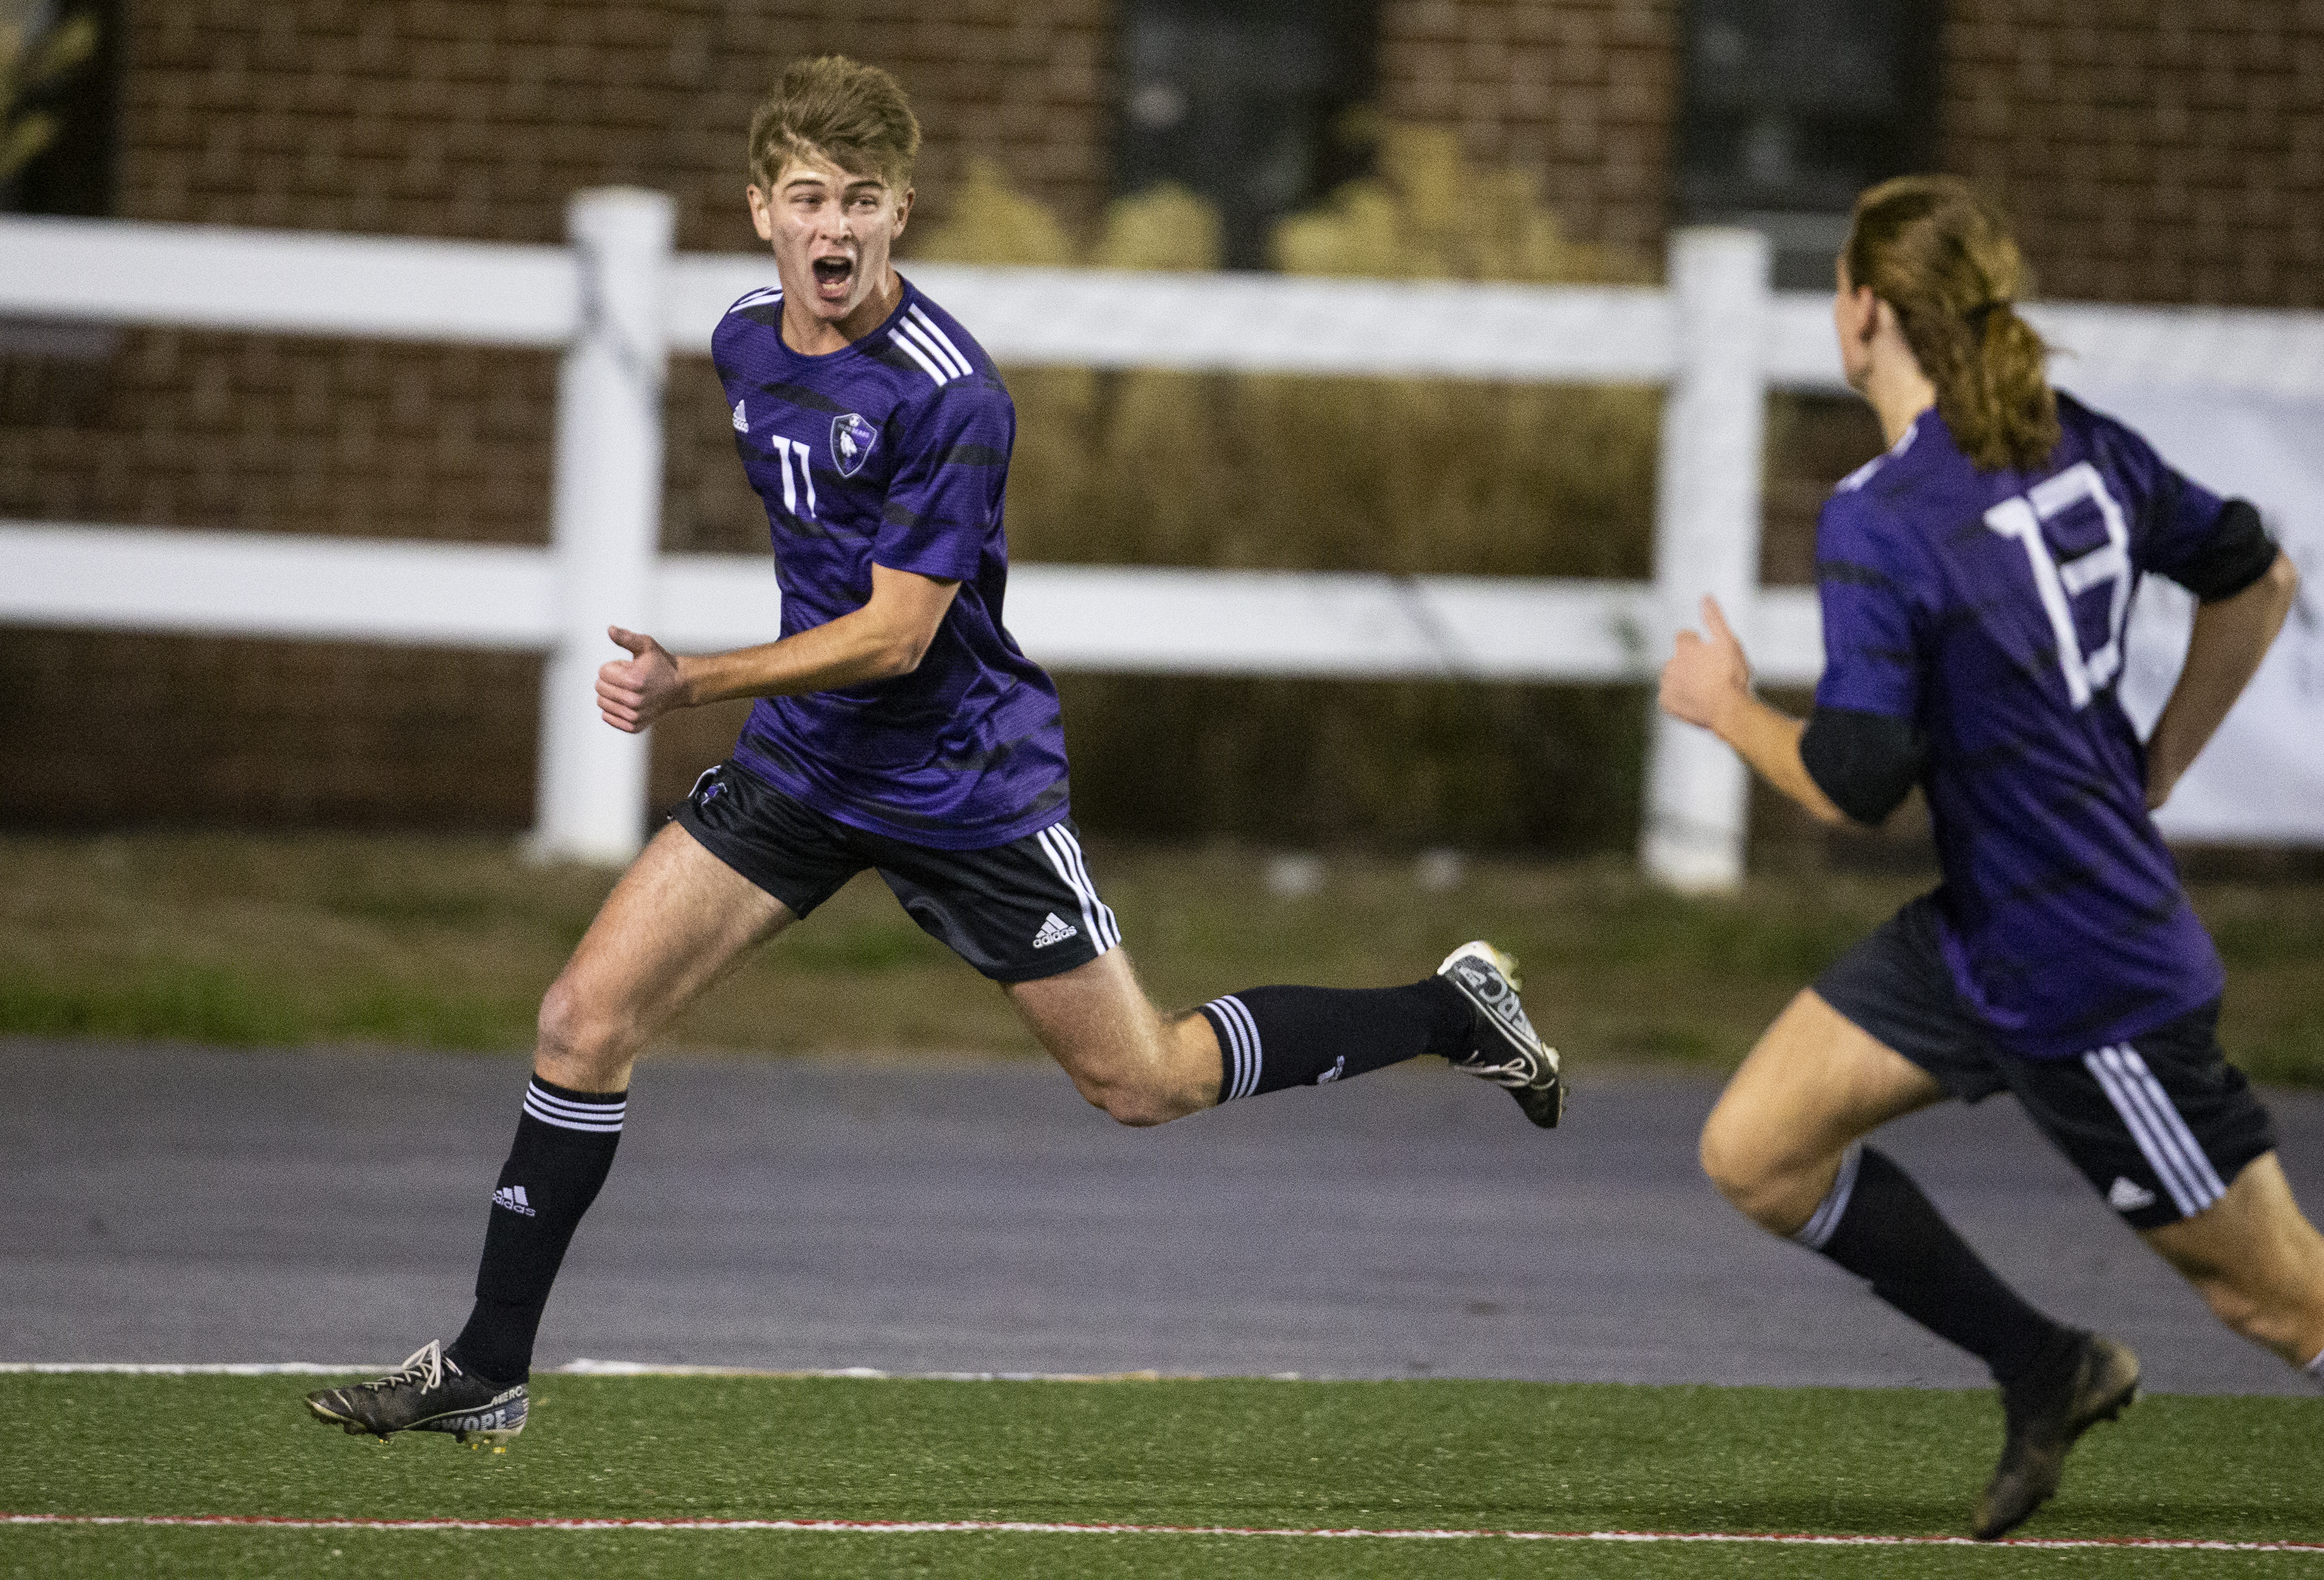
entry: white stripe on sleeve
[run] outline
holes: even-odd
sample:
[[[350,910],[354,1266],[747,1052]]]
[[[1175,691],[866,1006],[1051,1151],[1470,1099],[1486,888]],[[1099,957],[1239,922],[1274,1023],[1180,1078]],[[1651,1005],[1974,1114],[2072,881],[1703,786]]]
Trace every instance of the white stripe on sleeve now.
[[[899,324],[891,337],[895,344],[920,365],[936,385],[941,386],[949,381],[949,371],[940,370],[936,363],[912,340],[908,334],[908,325]]]
[[[934,374],[940,385],[959,376],[949,360],[919,324],[913,321],[908,316],[899,324],[899,331],[924,352],[935,363]]]
[[[959,377],[973,376],[973,367],[940,327],[918,305],[915,304],[908,312],[908,317],[915,322],[934,349],[945,357],[948,365],[953,367]]]

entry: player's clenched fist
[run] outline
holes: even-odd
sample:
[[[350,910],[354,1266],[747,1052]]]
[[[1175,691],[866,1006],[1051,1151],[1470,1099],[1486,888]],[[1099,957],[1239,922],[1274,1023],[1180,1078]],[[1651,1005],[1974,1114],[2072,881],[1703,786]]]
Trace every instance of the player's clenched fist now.
[[[610,626],[608,637],[632,656],[607,663],[600,668],[595,690],[602,717],[612,726],[631,733],[641,732],[660,714],[684,703],[684,684],[678,658],[649,635]]]

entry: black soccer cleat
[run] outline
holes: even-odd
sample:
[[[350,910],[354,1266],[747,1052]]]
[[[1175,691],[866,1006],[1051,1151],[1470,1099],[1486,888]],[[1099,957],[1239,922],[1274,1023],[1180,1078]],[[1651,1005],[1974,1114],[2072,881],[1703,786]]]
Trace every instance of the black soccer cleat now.
[[[2081,1435],[2098,1421],[2115,1419],[2136,1400],[2140,1378],[2139,1360],[2129,1348],[2102,1335],[2084,1335],[2070,1374],[2061,1382],[2002,1391],[2007,1435],[1995,1474],[1977,1502],[1971,1532],[1978,1540],[1995,1540],[2023,1522],[2059,1490],[2066,1456]]]
[[[465,1372],[443,1355],[440,1344],[433,1340],[409,1357],[396,1371],[372,1382],[318,1391],[307,1396],[306,1406],[318,1419],[340,1426],[350,1435],[374,1435],[383,1442],[398,1430],[451,1432],[459,1443],[500,1453],[525,1426],[529,1406],[527,1384],[504,1387]]]
[[[1488,942],[1474,941],[1451,952],[1436,971],[1465,997],[1473,1012],[1469,1052],[1452,1061],[1454,1068],[1507,1089],[1531,1122],[1544,1128],[1558,1125],[1565,1105],[1559,1055],[1536,1033],[1519,1001],[1517,962]]]

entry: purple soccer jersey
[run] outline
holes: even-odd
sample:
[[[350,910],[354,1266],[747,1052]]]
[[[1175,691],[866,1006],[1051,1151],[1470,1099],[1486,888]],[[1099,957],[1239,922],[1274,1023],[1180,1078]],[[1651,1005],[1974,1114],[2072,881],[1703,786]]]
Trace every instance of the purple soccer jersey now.
[[[713,358],[730,405],[738,453],[769,518],[785,637],[828,621],[869,602],[873,565],[962,583],[918,668],[908,675],[846,689],[758,700],[735,747],[736,762],[797,799],[853,826],[932,848],[971,850],[1005,843],[1054,823],[1068,813],[1067,773],[1057,692],[1046,672],[1024,656],[1002,625],[1008,560],[1002,519],[1007,470],[1016,429],[1013,405],[991,362],[958,323],[905,280],[897,310],[876,330],[838,353],[805,356],[782,343],[780,290],[752,291],[732,307],[713,335]]]
[[[1954,983],[2001,1047],[2031,1059],[2066,1057],[2137,1036],[2220,995],[2225,977],[2217,951],[2181,887],[2175,864],[2144,807],[2144,751],[2115,694],[2136,577],[2184,569],[2221,520],[2222,501],[2170,469],[2135,432],[2060,395],[2062,441],[2041,471],[1978,472],[1962,454],[1937,410],[1925,411],[1892,449],[1842,482],[1819,518],[1817,563],[1827,659],[1817,705],[1911,720],[1928,748],[1923,778],[1944,878],[1937,896]]]

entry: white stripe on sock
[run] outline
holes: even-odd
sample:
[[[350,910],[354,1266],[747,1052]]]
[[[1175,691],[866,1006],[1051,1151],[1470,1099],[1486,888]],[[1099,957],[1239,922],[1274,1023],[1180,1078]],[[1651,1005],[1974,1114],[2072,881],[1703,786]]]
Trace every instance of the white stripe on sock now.
[[[626,1106],[626,1093],[598,1102],[567,1098],[546,1090],[537,1081],[528,1084],[522,1112],[543,1123],[572,1130],[601,1134],[617,1134],[622,1129]]]
[[[1232,1069],[1222,1100],[1235,1100],[1253,1094],[1261,1072],[1262,1051],[1256,1021],[1240,999],[1231,995],[1213,1001],[1206,1006],[1215,1011],[1231,1045],[1228,1052]]]
[[[2304,1372],[2320,1383],[2324,1383],[2324,1351],[2319,1351],[2318,1355],[2301,1368]]]
[[[1239,1092],[1246,1054],[1240,1026],[1227,1013],[1222,1006],[1214,1003],[1205,1006],[1213,1012],[1213,1026],[1222,1042],[1222,1051],[1224,1066],[1222,1072],[1221,1102],[1233,1100]]]
[[[1843,1154],[1834,1183],[1810,1219],[1792,1237],[1798,1243],[1819,1253],[1827,1245],[1846,1213],[1860,1164],[1862,1151],[1861,1143],[1851,1144]]]
[[[618,1122],[626,1116],[624,1105],[588,1106],[561,1102],[547,1094],[532,1092],[527,1095],[526,1105],[547,1115],[576,1122],[592,1123]]]

